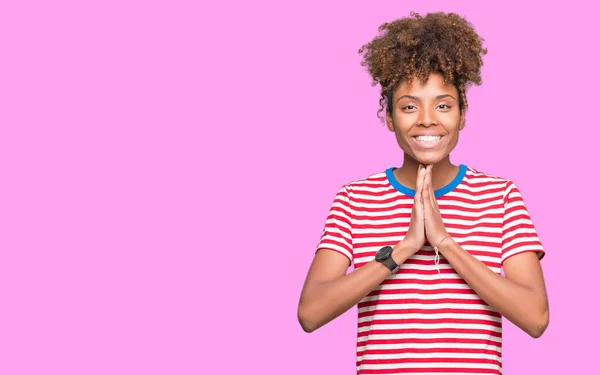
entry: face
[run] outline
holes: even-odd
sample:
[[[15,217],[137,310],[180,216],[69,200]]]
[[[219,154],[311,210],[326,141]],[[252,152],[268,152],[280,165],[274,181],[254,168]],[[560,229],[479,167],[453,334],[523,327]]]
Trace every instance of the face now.
[[[387,113],[387,124],[389,129],[395,133],[398,144],[407,156],[422,164],[436,164],[448,157],[458,142],[459,131],[464,128],[464,114],[459,107],[458,89],[452,83],[443,83],[443,76],[438,73],[432,73],[426,83],[422,85],[416,78],[411,84],[403,83],[394,92],[392,100],[393,106],[392,113]]]

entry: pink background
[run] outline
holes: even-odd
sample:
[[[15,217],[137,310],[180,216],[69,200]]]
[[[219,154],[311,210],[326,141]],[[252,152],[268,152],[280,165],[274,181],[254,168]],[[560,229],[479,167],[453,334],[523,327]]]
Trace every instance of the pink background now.
[[[333,196],[342,184],[401,164],[402,155],[393,137],[376,118],[378,92],[361,66],[357,50],[375,35],[380,24],[416,11],[455,11],[469,18],[490,48],[483,69],[484,84],[469,91],[470,110],[453,161],[514,180],[521,190],[548,254],[543,261],[551,305],[551,323],[544,337],[535,341],[509,324],[505,325],[504,358],[505,374],[593,373],[597,372],[598,308],[598,197],[594,180],[598,159],[598,22],[595,6],[579,1],[534,4],[524,1],[490,3],[434,1],[349,4],[345,2],[249,2],[115,1],[13,1],[0,4],[0,374],[352,374],[355,370],[356,309],[312,334],[304,334],[296,320],[298,297]]]

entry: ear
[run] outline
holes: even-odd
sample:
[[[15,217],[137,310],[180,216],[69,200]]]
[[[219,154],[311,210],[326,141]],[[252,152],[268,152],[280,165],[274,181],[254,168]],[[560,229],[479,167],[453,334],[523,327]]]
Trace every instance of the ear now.
[[[393,121],[393,116],[386,110],[386,123],[389,130],[393,132],[395,131],[395,129]]]
[[[461,111],[459,123],[459,130],[463,130],[465,126],[466,118],[466,114],[464,109],[462,110]]]

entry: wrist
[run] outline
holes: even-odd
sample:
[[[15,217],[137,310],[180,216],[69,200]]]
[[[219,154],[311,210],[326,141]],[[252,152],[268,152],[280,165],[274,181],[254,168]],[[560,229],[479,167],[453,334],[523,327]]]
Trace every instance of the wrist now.
[[[444,243],[449,240],[449,235],[445,230],[441,233],[433,235],[428,238],[428,241],[432,247],[440,246],[443,242]]]
[[[447,235],[443,237],[434,245],[434,249],[437,244],[437,248],[440,254],[443,254],[448,251],[451,250],[456,243],[450,235]]]
[[[408,243],[401,241],[397,245],[393,247],[392,257],[397,264],[401,264],[413,254],[420,249],[416,249]]]

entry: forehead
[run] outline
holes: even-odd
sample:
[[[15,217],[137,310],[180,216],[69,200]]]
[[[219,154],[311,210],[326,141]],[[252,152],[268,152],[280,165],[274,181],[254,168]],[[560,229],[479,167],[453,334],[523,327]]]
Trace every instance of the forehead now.
[[[446,94],[457,95],[457,88],[450,82],[444,82],[444,77],[438,73],[432,73],[426,82],[422,82],[418,79],[414,79],[410,81],[405,81],[400,84],[394,94],[395,96],[402,95],[407,95],[423,97],[432,96],[437,96],[441,94]]]

